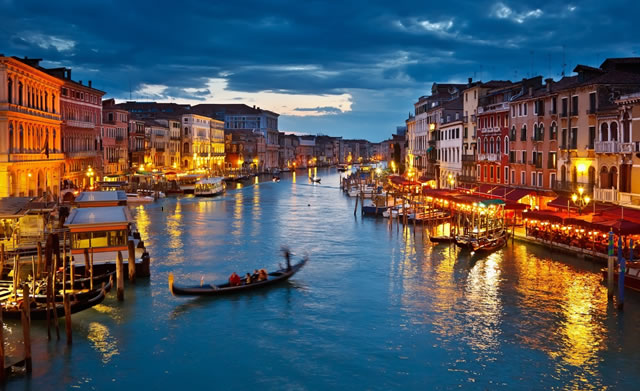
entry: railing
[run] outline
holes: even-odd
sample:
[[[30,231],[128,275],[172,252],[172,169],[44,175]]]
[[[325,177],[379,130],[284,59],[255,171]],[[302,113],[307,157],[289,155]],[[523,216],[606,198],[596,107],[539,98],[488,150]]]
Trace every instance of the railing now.
[[[478,114],[480,114],[491,111],[503,110],[507,110],[509,109],[508,102],[501,102],[503,103],[492,104],[478,107]]]
[[[92,123],[94,122],[86,121],[71,120],[67,120],[66,119],[65,124],[70,127],[82,128],[91,129],[95,128],[96,124]]]
[[[613,203],[618,201],[618,191],[612,188],[610,189],[606,189],[598,188],[594,187],[593,197],[594,196],[595,201],[609,202]]]
[[[478,154],[478,160],[483,161],[481,160],[490,161],[498,161],[499,159],[499,154],[491,153],[487,153],[483,154]]]
[[[462,157],[462,161],[465,162],[475,162],[476,160],[476,156],[472,154],[463,154]]]
[[[13,162],[26,161],[43,161],[60,160],[64,159],[64,153],[49,153],[49,157],[47,158],[46,154],[42,153],[10,153],[9,156],[9,161]]]
[[[44,118],[55,120],[61,120],[61,116],[57,113],[53,113],[23,106],[7,103],[0,103],[0,111],[10,111],[15,112],[32,115]]]
[[[637,143],[620,143],[618,144],[620,153],[629,153],[638,152],[638,147]]]
[[[580,187],[586,190],[592,188],[593,184],[585,183],[581,182],[561,181],[556,181],[551,183],[553,191],[554,190],[569,192],[577,192]]]
[[[616,153],[620,152],[619,145],[617,141],[598,141],[596,142],[595,143],[595,153]]]
[[[565,111],[563,111],[560,115],[560,117],[566,118],[567,116],[568,118],[568,113]]]

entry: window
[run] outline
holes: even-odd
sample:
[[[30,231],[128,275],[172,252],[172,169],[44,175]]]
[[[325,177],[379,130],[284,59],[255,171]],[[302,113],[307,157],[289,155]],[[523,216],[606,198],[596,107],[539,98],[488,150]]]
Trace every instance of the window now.
[[[496,178],[497,182],[500,182],[500,175],[501,173],[499,167],[496,167]]]
[[[577,149],[577,142],[578,128],[572,128],[571,131],[570,145],[570,149]]]
[[[515,170],[512,169],[511,172],[511,183],[514,184],[515,184],[516,180],[515,182]]]
[[[537,176],[535,172],[532,172],[531,175],[531,185],[533,186],[537,186]]]
[[[524,116],[527,116],[527,108],[528,104],[526,103],[523,104],[524,108],[523,110]]]
[[[492,136],[491,138],[490,142],[489,147],[490,148],[489,153],[493,153],[492,154],[495,152],[494,147],[494,140]]]
[[[509,174],[509,167],[507,166],[508,167],[504,167],[504,183],[508,183],[509,181],[508,182]]]
[[[557,114],[557,97],[552,97],[551,106],[551,114]]]
[[[466,126],[464,129],[464,136],[462,137],[467,138],[468,136],[468,129]]]
[[[481,178],[481,166],[479,165],[477,165],[477,169],[476,171],[477,175],[477,179],[480,180]]]
[[[589,113],[594,114],[596,110],[596,92],[593,92],[589,94]]]
[[[578,115],[578,96],[576,95],[577,96],[572,96],[571,109],[571,115],[574,116]]]
[[[566,98],[562,98],[561,116],[564,117],[566,117],[568,113],[568,98],[564,97]]]
[[[589,140],[588,149],[594,149],[594,146],[596,134],[596,130],[595,126],[590,126],[589,129]]]
[[[521,132],[521,136],[520,141],[526,141],[527,137],[527,132],[526,125],[525,123],[522,127]]]
[[[552,122],[550,129],[550,140],[557,140],[557,124],[554,122]]]
[[[543,175],[540,171],[540,173],[538,173],[538,186],[541,187],[543,186]]]
[[[525,150],[521,151],[521,158],[522,158],[521,162],[522,164],[526,164],[527,162],[527,152],[528,151]]]
[[[555,152],[549,152],[548,157],[548,167],[546,168],[552,169],[556,169],[557,167],[557,153]]]
[[[505,154],[509,154],[510,152],[509,137],[507,136],[504,141],[504,152]]]
[[[500,137],[497,137],[495,144],[496,155],[501,153],[500,148],[501,150],[501,141]]]
[[[510,138],[515,141],[516,139],[516,130],[515,126],[512,126],[510,133]]]
[[[566,149],[568,148],[567,139],[567,129],[565,128],[562,129],[562,134],[561,147],[562,149]]]
[[[521,171],[521,183],[519,184],[523,185],[526,185],[526,173],[525,171]]]
[[[516,106],[514,105],[510,108],[512,108],[512,117],[516,117]]]
[[[550,187],[554,186],[556,181],[556,173],[550,173]]]
[[[494,175],[494,168],[493,164],[490,168],[490,180],[493,181]]]

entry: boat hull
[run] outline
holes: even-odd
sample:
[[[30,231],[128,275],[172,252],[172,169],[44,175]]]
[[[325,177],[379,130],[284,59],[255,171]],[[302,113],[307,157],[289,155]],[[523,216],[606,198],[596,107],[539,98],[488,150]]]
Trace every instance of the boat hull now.
[[[629,268],[627,273],[625,273],[624,284],[625,288],[629,288],[640,292],[640,270],[638,269]],[[603,278],[603,282],[606,283],[608,276],[608,268],[602,268],[601,273]],[[614,271],[614,283],[617,285],[619,281],[619,273],[617,267]]]

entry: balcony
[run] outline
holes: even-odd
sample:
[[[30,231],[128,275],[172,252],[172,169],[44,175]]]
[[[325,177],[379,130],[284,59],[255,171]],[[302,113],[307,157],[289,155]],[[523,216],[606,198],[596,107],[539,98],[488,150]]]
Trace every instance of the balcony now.
[[[477,110],[478,110],[478,114],[480,114],[488,112],[498,111],[509,110],[509,107],[508,102],[503,102],[501,103],[491,104],[483,106],[479,106]]]
[[[466,116],[463,116],[463,122],[466,123],[468,122],[468,116],[464,115]]]
[[[48,119],[61,121],[61,116],[57,113],[53,113],[23,106],[7,103],[0,103],[0,111],[7,111],[26,114]]]
[[[66,120],[65,122],[66,126],[71,127],[79,128],[92,129],[96,126],[93,122],[87,121],[70,120]]]
[[[599,201],[612,203],[616,203],[618,200],[618,191],[612,188],[610,189],[605,189],[594,187],[593,192],[593,196],[594,200]]]
[[[476,160],[476,156],[472,154],[463,154],[462,157],[462,162],[475,162]]]
[[[620,152],[619,143],[616,141],[599,141],[595,142],[595,153],[607,153],[611,154]]]
[[[499,154],[491,153],[486,153],[484,154],[478,154],[478,160],[481,161],[499,161]]]
[[[556,190],[565,192],[576,193],[578,192],[578,188],[582,187],[584,189],[588,192],[592,187],[593,189],[593,184],[586,183],[582,182],[559,181],[555,181],[551,184],[553,190]]]
[[[568,117],[568,113],[565,111],[563,111],[560,115],[560,117],[564,118]]]
[[[640,152],[639,148],[640,146],[638,142],[632,143],[634,142],[630,143],[618,143],[619,147],[620,153],[629,153]]]
[[[592,115],[598,114],[597,113],[597,109],[593,108],[591,108],[587,110],[587,114]]]
[[[64,160],[64,153],[51,153],[50,151],[48,159],[45,153],[10,153],[8,161],[13,162],[37,161],[41,161]]]

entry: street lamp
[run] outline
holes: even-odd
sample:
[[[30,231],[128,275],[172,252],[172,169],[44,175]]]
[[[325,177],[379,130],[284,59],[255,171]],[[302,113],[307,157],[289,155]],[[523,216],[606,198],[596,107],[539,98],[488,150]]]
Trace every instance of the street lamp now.
[[[571,199],[576,206],[578,207],[579,214],[581,214],[582,209],[588,205],[590,201],[590,197],[588,195],[584,194],[584,188],[582,187],[578,187],[578,194],[573,193],[571,197]]]

